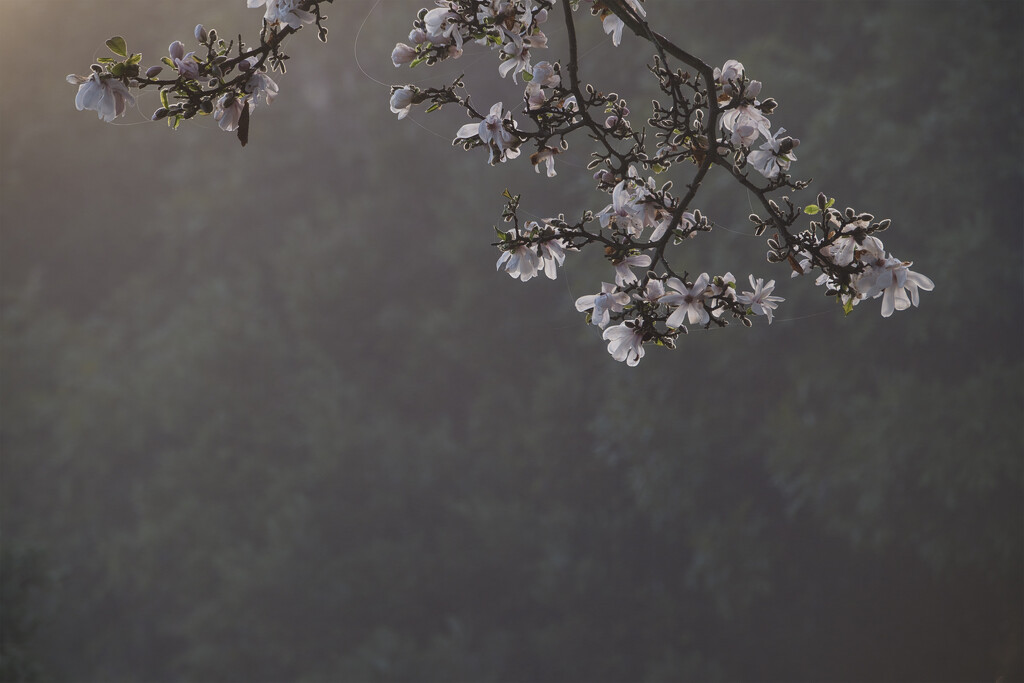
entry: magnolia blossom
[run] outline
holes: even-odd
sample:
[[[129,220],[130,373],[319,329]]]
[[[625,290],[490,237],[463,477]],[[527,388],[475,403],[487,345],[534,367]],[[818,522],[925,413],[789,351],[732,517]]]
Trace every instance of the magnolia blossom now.
[[[619,46],[625,24],[619,17],[610,12],[603,17],[602,22],[604,33],[612,35],[612,41],[614,46]],[[631,9],[641,18],[646,17],[646,11],[640,3],[636,0],[625,0]]]
[[[770,123],[766,116],[752,103],[744,103],[725,112],[720,119],[721,127],[731,132],[731,143],[748,147],[756,141],[759,135],[770,137]]]
[[[395,67],[400,67],[401,65],[410,63],[417,57],[417,52],[415,48],[403,43],[397,43],[392,53],[392,60]]]
[[[602,335],[604,339],[609,341],[608,350],[615,360],[620,362],[624,361],[630,366],[636,366],[644,355],[645,351],[643,347],[643,331],[638,322],[624,322],[624,323],[605,329]]]
[[[726,302],[731,302],[736,300],[736,295],[735,288],[736,282],[735,278],[731,272],[728,272],[721,276],[716,276],[712,281],[709,289],[711,297],[719,300],[720,304],[723,300]],[[727,305],[718,305],[712,310],[712,314],[715,318],[719,318],[727,309]]]
[[[654,225],[655,228],[650,237],[651,242],[656,242],[664,236],[673,220],[673,216],[669,212],[664,212],[660,219]],[[696,222],[695,215],[691,212],[684,212],[680,218],[680,222],[676,227],[686,230],[692,227]]]
[[[736,90],[732,83],[738,83],[742,82],[744,71],[743,64],[736,60],[731,59],[726,61],[722,68],[715,68],[713,73],[714,79],[723,85],[723,92],[730,95],[734,94]]]
[[[616,275],[616,284],[622,286],[637,281],[636,275],[632,272],[631,267],[647,267],[651,265],[652,261],[651,257],[645,254],[641,254],[626,257],[613,263]]]
[[[190,79],[197,79],[199,76],[199,63],[194,60],[194,51],[186,54],[184,46],[180,41],[175,41],[170,44],[168,51],[171,60],[181,76]]]
[[[559,153],[560,149],[545,146],[531,155],[530,159],[535,168],[535,172],[540,172],[540,166],[542,163],[546,165],[546,173],[547,177],[552,177],[556,175],[554,167],[554,155]]]
[[[276,82],[264,71],[253,71],[249,79],[246,83],[244,87],[245,92],[253,95],[251,102],[252,107],[262,97],[269,106],[279,93],[279,88]],[[250,69],[255,66],[257,61],[255,57],[251,57],[246,60],[250,65]]]
[[[624,179],[615,186],[612,195],[612,203],[604,208],[597,216],[602,227],[608,227],[610,222],[634,237],[638,237],[644,228],[643,209],[637,203],[638,196],[635,192],[635,183],[629,179]]]
[[[503,252],[496,263],[496,269],[500,269],[503,265],[510,276],[525,282],[536,276],[543,266],[541,258],[532,246],[523,244]]]
[[[861,258],[868,268],[852,283],[862,299],[883,297],[881,311],[882,317],[890,317],[895,310],[905,310],[912,305],[917,307],[919,303],[919,290],[930,291],[934,290],[934,283],[928,277],[910,270],[911,262],[904,262],[890,255],[884,257],[876,251],[881,242],[877,239],[878,245],[872,245]]]
[[[666,294],[661,297],[661,302],[671,306],[678,306],[665,322],[669,327],[676,328],[680,327],[686,317],[690,324],[705,324],[709,322],[709,315],[703,304],[705,291],[708,286],[710,276],[706,273],[702,273],[692,287],[688,287],[675,277],[669,278],[666,282],[667,287],[677,292]]]
[[[510,34],[506,32],[508,39],[502,47],[501,51],[504,59],[499,66],[499,72],[502,78],[506,77],[511,71],[513,75],[513,82],[516,83],[516,75],[521,71],[530,71],[530,44],[517,34]]]
[[[557,278],[557,266],[562,265],[565,259],[565,251],[562,245],[558,239],[551,239],[539,243],[538,248],[539,254],[542,261],[542,270],[547,277],[553,280]]]
[[[560,83],[560,77],[555,71],[554,67],[549,61],[541,61],[534,65],[532,69],[532,78],[530,83],[542,87],[557,87]]]
[[[493,164],[518,157],[520,153],[518,146],[519,139],[505,126],[506,120],[514,130],[516,124],[512,120],[512,113],[508,112],[502,117],[503,104],[499,102],[494,104],[485,118],[478,123],[472,123],[462,126],[456,134],[457,139],[467,139],[476,136],[490,149],[489,163]]]
[[[408,86],[394,90],[390,100],[390,111],[397,114],[399,120],[403,119],[410,113],[416,94],[415,90]]]
[[[424,21],[427,41],[436,46],[450,45],[457,52],[450,55],[455,57],[460,56],[463,43],[463,38],[456,22],[460,16],[444,7],[439,7],[428,11],[424,17]]]
[[[237,129],[245,105],[245,101],[232,94],[226,94],[217,101],[214,110],[214,117],[221,129],[229,132]]]
[[[79,85],[75,103],[78,110],[92,110],[98,112],[98,118],[106,122],[112,122],[116,117],[125,115],[126,105],[135,105],[135,100],[124,83],[112,77],[102,77],[97,72],[88,77],[71,74],[65,78],[69,83]]]
[[[277,27],[284,23],[295,30],[305,24],[313,23],[316,19],[315,15],[301,8],[302,0],[247,0],[247,7],[255,8],[266,5],[264,19],[270,26]]]
[[[773,318],[773,310],[777,307],[777,303],[786,299],[771,295],[775,285],[775,280],[770,280],[766,285],[760,277],[756,281],[751,273],[749,279],[753,292],[745,291],[737,297],[738,301],[749,306],[754,314],[767,316],[770,325]]]
[[[797,159],[791,150],[800,144],[798,139],[787,138],[779,139],[785,128],[780,128],[777,133],[768,136],[768,140],[761,145],[760,149],[749,153],[747,157],[748,163],[755,167],[762,175],[768,178],[775,178],[783,171],[788,171],[791,162]]]
[[[609,283],[603,282],[601,292],[597,294],[580,296],[575,303],[576,309],[581,312],[592,310],[590,322],[594,325],[603,328],[608,324],[611,312],[621,312],[630,301],[630,297],[627,293],[618,291],[616,287]]]

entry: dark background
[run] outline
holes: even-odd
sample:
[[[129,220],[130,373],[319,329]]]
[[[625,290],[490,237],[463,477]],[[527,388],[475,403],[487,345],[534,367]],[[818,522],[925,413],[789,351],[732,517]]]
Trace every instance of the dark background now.
[[[774,324],[691,333],[674,352],[652,348],[637,369],[614,362],[572,303],[612,273],[597,253],[571,254],[558,280],[521,283],[494,271],[494,232],[507,186],[536,217],[601,209],[610,200],[591,188],[582,139],[560,158],[556,179],[534,175],[526,159],[489,170],[484,152],[449,147],[465,117],[453,109],[396,122],[380,82],[442,84],[464,72],[478,106],[519,101],[522,87],[498,80],[496,55],[476,49],[435,69],[395,70],[388,59],[421,3],[335,1],[326,47],[308,29],[292,39],[278,101],[255,112],[246,149],[207,118],[173,131],[149,120],[155,93],[113,126],[75,109],[65,73],[83,73],[117,33],[151,65],[198,23],[252,39],[261,15],[240,2],[46,1],[7,5],[0,31],[0,302],[2,680],[7,681],[972,681],[1021,680],[1024,408],[1022,393],[1022,4],[1014,1],[647,2],[652,24],[713,65],[736,57],[780,104],[772,121],[803,140],[793,171],[838,202],[894,220],[885,246],[937,283],[916,308],[882,320],[875,300],[846,316],[812,284],[764,262],[764,242],[749,235],[750,199],[721,173],[713,173],[696,204],[723,228],[683,246],[674,259],[689,271],[775,277],[783,303]],[[630,35],[614,50],[595,20],[580,14],[583,78],[628,97],[639,122],[655,90],[644,68],[650,50]],[[564,59],[564,29],[556,13],[549,26],[551,48],[534,59]]]

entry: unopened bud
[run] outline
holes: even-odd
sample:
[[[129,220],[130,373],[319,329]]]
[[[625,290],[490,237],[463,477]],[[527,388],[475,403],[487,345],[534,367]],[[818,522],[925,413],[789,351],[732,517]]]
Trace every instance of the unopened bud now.
[[[160,120],[164,118],[168,115],[169,111],[167,108],[162,107],[157,109],[154,113],[151,118],[152,121],[156,121]]]
[[[179,41],[174,41],[169,46],[168,51],[172,60],[179,61],[183,59],[185,55],[185,49],[183,43]]]
[[[155,65],[148,68],[145,74],[146,78],[153,79],[157,77],[162,71],[163,67],[159,65]]]
[[[201,43],[206,43],[208,38],[208,34],[205,28],[202,24],[197,24],[194,31],[194,35],[197,41]]]

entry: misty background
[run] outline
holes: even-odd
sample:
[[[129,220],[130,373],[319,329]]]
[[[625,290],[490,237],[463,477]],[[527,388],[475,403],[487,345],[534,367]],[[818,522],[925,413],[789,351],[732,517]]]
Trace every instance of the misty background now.
[[[596,250],[570,255],[557,280],[516,281],[494,268],[503,189],[523,193],[523,210],[536,217],[601,209],[611,200],[593,189],[584,140],[573,139],[552,180],[533,173],[526,158],[489,169],[484,151],[450,147],[466,116],[454,108],[397,122],[382,83],[446,84],[463,72],[478,108],[519,103],[523,88],[497,78],[497,56],[478,47],[433,69],[396,70],[388,57],[423,2],[340,0],[327,6],[328,44],[306,29],[285,43],[291,58],[275,104],[255,110],[246,149],[207,116],[174,130],[147,120],[159,103],[153,91],[113,126],[76,109],[66,73],[84,73],[117,34],[151,66],[198,23],[253,42],[261,14],[241,1],[142,3],[120,0],[5,2],[0,32],[0,430],[1,679],[5,681],[1021,681],[1024,545],[1022,298],[1024,12],[1019,1],[648,1],[650,23],[713,66],[737,58],[780,104],[772,124],[803,140],[792,172],[831,197],[893,223],[884,244],[937,283],[916,308],[881,319],[878,301],[864,302],[848,316],[816,286],[764,261],[765,243],[750,234],[750,199],[721,172],[712,172],[695,204],[721,227],[675,252],[682,269],[775,278],[782,303],[774,324],[691,332],[674,352],[651,347],[637,369],[615,362],[572,303],[612,274]],[[579,13],[583,79],[628,98],[638,126],[655,92],[648,45],[628,36],[614,49],[597,21]],[[557,12],[547,26],[551,47],[533,59],[566,59],[564,28]]]

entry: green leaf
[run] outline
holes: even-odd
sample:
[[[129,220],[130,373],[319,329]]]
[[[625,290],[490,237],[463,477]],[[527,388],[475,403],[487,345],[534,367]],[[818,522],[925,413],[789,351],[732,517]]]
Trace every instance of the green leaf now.
[[[506,198],[507,199],[512,200],[513,196],[509,193],[511,192],[506,188],[503,193],[502,196]]]
[[[164,56],[161,61],[168,66],[172,68],[177,68],[173,61],[168,57]]]
[[[827,202],[825,206],[825,208],[829,208],[833,206],[835,202],[835,198],[830,198]]]
[[[425,112],[426,113],[430,113],[441,108],[442,105],[439,103],[435,103],[429,107]]]
[[[815,204],[811,204],[804,207],[803,212],[808,215],[814,215],[819,213],[820,211],[819,207]]]
[[[168,91],[165,89],[160,89],[160,101],[162,106],[169,109],[170,107],[168,95]]]
[[[125,64],[120,62],[113,65],[110,69],[111,74],[118,78],[123,77],[125,70]]]
[[[138,53],[139,54],[134,54],[129,57],[127,61],[128,64],[137,64],[141,62],[142,54]]]
[[[853,298],[849,299],[843,306],[843,310],[845,315],[849,315],[852,311],[853,307],[854,307]]]
[[[412,60],[409,65],[411,69],[422,63],[427,61],[427,57],[420,57]]]
[[[128,57],[126,42],[124,38],[120,36],[114,36],[106,41],[106,46],[114,53],[123,57]]]

